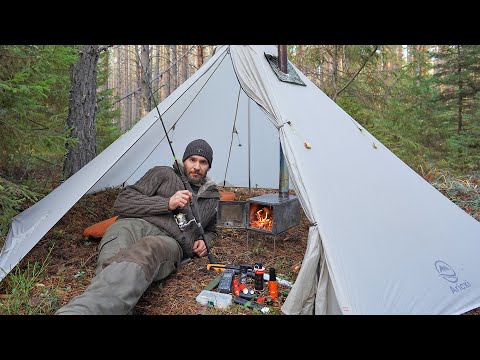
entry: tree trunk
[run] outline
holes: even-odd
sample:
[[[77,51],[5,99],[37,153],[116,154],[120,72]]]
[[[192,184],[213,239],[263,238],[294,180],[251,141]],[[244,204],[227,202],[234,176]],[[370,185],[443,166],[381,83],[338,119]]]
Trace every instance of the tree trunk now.
[[[188,78],[188,54],[187,56],[188,45],[180,45],[180,52],[181,60],[179,65],[180,69],[180,74],[179,85],[185,82]]]
[[[322,86],[324,82],[324,78],[325,68],[323,57],[323,49],[321,45],[319,45],[318,48],[318,56],[319,62],[318,69],[319,73],[318,77],[319,81],[319,86]]]
[[[172,92],[175,91],[178,86],[178,74],[177,55],[177,45],[171,45],[172,55],[172,71],[171,82],[173,86]]]
[[[139,55],[140,49],[139,51],[138,45],[134,45],[135,51],[136,76],[137,84],[137,89],[142,87],[141,86],[141,82],[142,74],[141,63],[139,59]],[[141,91],[140,94],[135,94],[135,105],[136,103],[135,122],[138,119],[142,118],[141,110],[142,106],[142,102]]]
[[[149,45],[141,45],[141,84],[142,110],[141,117],[145,116],[152,108],[151,105],[151,90],[150,92],[151,87],[150,82],[151,84],[151,75],[150,56]]]
[[[304,66],[304,45],[298,45],[296,49],[296,56],[299,67],[302,71],[304,71],[306,70]]]
[[[334,46],[333,65],[332,78],[334,90],[334,93],[338,92],[337,91],[337,84],[338,66],[338,47],[339,46],[335,45]]]
[[[125,85],[124,94],[129,94],[130,90],[136,88],[130,85],[131,78],[130,69],[130,52],[129,45],[125,45],[125,61],[124,66],[125,70],[124,76],[125,82],[124,80]],[[132,125],[132,118],[131,114],[132,108],[132,97],[130,96],[125,99],[125,111],[124,115],[125,119],[125,128],[130,129]]]
[[[99,45],[87,45],[81,50],[79,59],[73,68],[71,81],[72,83],[69,101],[69,107],[67,121],[67,125],[70,130],[69,138],[77,140],[76,144],[70,147],[67,145],[67,152],[64,164],[63,173],[64,179],[68,179],[96,156],[96,131],[95,126],[96,104],[97,63],[99,58]]]
[[[155,50],[152,51],[154,51],[156,55],[155,56],[156,60],[154,69],[155,69],[154,75],[155,81],[155,86],[152,85],[152,87],[156,93],[151,95],[153,96],[157,95],[156,99],[158,99],[157,102],[158,104],[161,100],[160,93],[160,80],[159,76],[160,72],[160,62],[161,56],[160,52],[161,46],[159,45],[155,45]]]
[[[120,44],[117,48],[117,73],[116,90],[119,95],[121,95],[122,83],[121,59],[122,50]],[[120,109],[121,113],[120,112],[119,124],[122,132],[123,134],[124,130],[122,102],[118,102],[117,104],[118,109]]]
[[[458,76],[458,98],[457,100],[458,110],[457,131],[459,134],[462,129],[463,125],[463,95],[462,91],[463,89],[462,72],[462,68],[461,63],[462,65],[461,56],[460,45],[457,46],[458,64],[457,72]]]
[[[203,46],[201,45],[197,45],[197,69],[200,68],[204,61],[204,55]]]
[[[403,65],[403,50],[402,45],[397,45],[396,58],[396,64],[395,69],[401,69]]]
[[[160,71],[159,88],[160,86],[159,102],[163,101],[163,99],[165,99],[167,95],[166,90],[166,81],[167,73],[164,73],[164,72],[166,68],[166,47],[165,45],[161,45],[160,52]]]
[[[171,94],[172,90],[171,71],[170,67],[171,65],[171,45],[167,45],[166,48],[166,72],[165,76],[166,86],[166,97],[167,97]]]

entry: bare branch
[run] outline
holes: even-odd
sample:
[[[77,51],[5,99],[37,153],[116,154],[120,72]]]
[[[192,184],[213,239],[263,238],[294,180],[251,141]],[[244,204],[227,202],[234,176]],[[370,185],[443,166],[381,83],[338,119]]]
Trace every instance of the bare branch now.
[[[350,84],[358,75],[361,71],[366,65],[367,63],[373,56],[376,52],[378,48],[378,45],[375,45],[375,47],[368,57],[367,57],[362,65],[347,83],[344,87],[334,94],[333,98],[334,102],[339,95],[339,94],[345,90]]]

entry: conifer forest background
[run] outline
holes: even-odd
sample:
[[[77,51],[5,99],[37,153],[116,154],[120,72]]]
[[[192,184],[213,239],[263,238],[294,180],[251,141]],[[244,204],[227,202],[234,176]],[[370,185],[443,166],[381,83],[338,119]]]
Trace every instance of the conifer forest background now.
[[[123,134],[192,75],[214,53],[215,45],[0,45],[0,176],[0,249],[4,244],[12,218],[39,200],[76,172]],[[327,95],[415,171],[480,222],[480,45],[288,45],[288,59]],[[0,314],[51,314],[63,303],[74,295],[72,281],[82,281],[81,264],[71,280],[45,286],[42,273],[49,264],[50,252],[36,258],[26,257],[0,284]],[[96,217],[85,218],[78,225],[79,230],[112,215],[114,194],[106,193],[102,210],[84,206],[83,211],[95,213]],[[47,249],[62,248],[65,235],[63,228],[54,229],[49,233]],[[290,270],[301,262],[301,252],[295,264],[289,264]],[[89,278],[85,277],[79,289],[85,287]],[[290,278],[294,281],[295,271],[290,271]],[[89,265],[93,268],[95,260],[94,255]]]

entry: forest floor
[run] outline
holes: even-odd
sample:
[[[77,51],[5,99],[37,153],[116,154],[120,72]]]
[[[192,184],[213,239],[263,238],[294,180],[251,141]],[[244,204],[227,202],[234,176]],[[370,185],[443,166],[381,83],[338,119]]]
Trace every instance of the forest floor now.
[[[83,238],[83,232],[86,227],[109,218],[113,216],[113,204],[119,190],[111,189],[102,192],[85,196],[70,209],[67,213],[42,239],[27,255],[16,268],[0,285],[0,313],[33,314],[52,314],[60,307],[84,291],[94,276],[99,239]],[[211,250],[219,263],[232,265],[261,263],[267,269],[274,266],[278,277],[294,283],[301,266],[307,243],[309,221],[301,210],[300,224],[276,235],[269,234],[243,229],[219,228],[219,235]],[[207,270],[208,258],[204,257],[195,259],[183,265],[173,274],[162,281],[153,283],[147,290],[133,310],[134,315],[224,314],[228,315],[255,314],[263,315],[260,311],[248,309],[235,303],[223,310],[200,305],[196,300],[197,295],[219,274],[211,270]],[[480,182],[463,184],[455,186],[437,186],[439,190],[478,220],[480,221]],[[11,305],[12,287],[21,282],[22,275],[20,271],[34,273],[32,288],[23,304]],[[252,189],[250,194],[246,188],[221,188],[221,190],[236,192],[237,200],[243,201],[252,197],[276,191],[272,189]],[[269,306],[271,315],[280,315],[283,302],[291,288],[278,284],[279,296]],[[480,315],[480,308],[469,311],[465,314]],[[263,294],[268,295],[267,285]]]
[[[35,286],[26,305],[18,307],[19,313],[41,313],[52,314],[60,307],[84,291],[95,274],[97,247],[100,239],[86,238],[82,234],[85,228],[113,216],[113,204],[119,190],[109,189],[102,192],[85,196],[67,212],[64,216],[24,258],[18,266],[25,271],[32,270],[32,263],[45,264],[43,271],[35,280]],[[300,224],[276,235],[262,233],[244,229],[218,228],[219,234],[212,247],[211,251],[219,263],[231,265],[262,263],[267,270],[271,267],[275,267],[277,277],[293,283],[300,268],[306,246],[309,223],[302,210]],[[162,281],[153,283],[147,290],[133,310],[134,315],[207,314],[263,314],[258,310],[251,310],[235,303],[226,309],[218,309],[200,305],[196,300],[197,295],[219,274],[212,270],[207,270],[208,257],[196,258],[181,266],[176,272]],[[225,191],[234,191],[238,201],[244,201],[252,197],[275,191],[271,189],[252,189],[250,195],[246,188],[220,188]],[[278,283],[278,297],[267,306],[271,309],[267,314],[281,314],[280,308],[290,288]],[[5,290],[13,280],[8,281],[10,275],[0,285],[0,302],[9,300]],[[264,291],[255,295],[268,295],[268,283],[265,282]],[[249,288],[253,288],[253,279],[249,279]]]

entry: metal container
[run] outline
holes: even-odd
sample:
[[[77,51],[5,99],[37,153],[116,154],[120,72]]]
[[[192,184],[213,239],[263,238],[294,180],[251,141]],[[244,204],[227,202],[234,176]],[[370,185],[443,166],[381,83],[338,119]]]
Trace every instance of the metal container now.
[[[276,235],[292,227],[300,224],[300,214],[301,216],[300,204],[296,196],[290,195],[288,198],[280,197],[278,193],[273,193],[251,198],[247,201],[219,201],[217,216],[217,226],[229,228],[243,228],[262,233]],[[252,222],[256,219],[255,213],[265,207],[268,208],[272,218],[272,225],[271,230],[264,229],[252,226]]]
[[[269,234],[278,234],[290,228],[300,224],[300,204],[296,196],[290,195],[288,198],[280,197],[278,193],[268,194],[248,199],[249,207],[249,215],[247,229]],[[272,210],[273,222],[271,231],[252,226],[251,222],[255,219],[254,214],[257,210],[263,208],[261,207],[265,206]]]
[[[217,226],[221,227],[232,228],[245,228],[246,226],[247,217],[246,215],[247,203],[244,201],[219,201],[218,205],[217,216]]]

